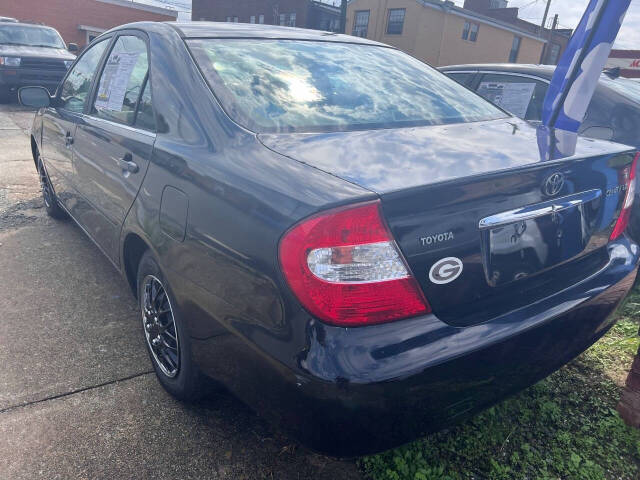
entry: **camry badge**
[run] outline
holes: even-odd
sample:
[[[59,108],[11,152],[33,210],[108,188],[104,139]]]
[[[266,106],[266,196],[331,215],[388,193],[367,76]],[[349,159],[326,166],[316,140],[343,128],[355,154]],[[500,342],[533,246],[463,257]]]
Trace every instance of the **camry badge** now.
[[[447,257],[436,262],[431,268],[429,272],[429,277],[430,281],[436,284],[447,284],[457,279],[461,274],[463,270],[463,264],[461,260],[455,257]]]
[[[560,172],[556,172],[551,175],[543,182],[542,189],[543,193],[548,196],[553,196],[559,193],[562,189],[564,185],[565,181],[564,175]]]

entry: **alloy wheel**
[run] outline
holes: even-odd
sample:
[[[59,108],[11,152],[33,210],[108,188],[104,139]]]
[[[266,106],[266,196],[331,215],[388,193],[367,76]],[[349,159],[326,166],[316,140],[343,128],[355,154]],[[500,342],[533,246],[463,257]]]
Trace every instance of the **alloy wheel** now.
[[[40,160],[38,168],[39,179],[44,202],[47,208],[51,208],[53,204],[53,193],[51,185],[43,165]]]
[[[158,366],[165,375],[171,378],[176,376],[180,367],[180,349],[177,329],[171,304],[164,286],[158,278],[152,275],[148,275],[143,279],[141,304],[143,325],[146,339],[155,361]]]

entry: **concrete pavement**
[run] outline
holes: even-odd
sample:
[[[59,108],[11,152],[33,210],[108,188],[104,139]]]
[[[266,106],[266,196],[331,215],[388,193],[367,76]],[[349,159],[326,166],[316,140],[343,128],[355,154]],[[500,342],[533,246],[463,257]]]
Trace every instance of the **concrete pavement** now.
[[[124,281],[82,231],[70,221],[50,220],[43,207],[27,134],[34,113],[14,105],[0,106],[0,313],[0,479],[146,478],[163,479],[211,478],[326,479],[360,479],[355,463],[338,461],[311,453],[274,429],[228,393],[219,393],[196,405],[183,404],[168,396],[156,381],[143,342],[136,305]]]

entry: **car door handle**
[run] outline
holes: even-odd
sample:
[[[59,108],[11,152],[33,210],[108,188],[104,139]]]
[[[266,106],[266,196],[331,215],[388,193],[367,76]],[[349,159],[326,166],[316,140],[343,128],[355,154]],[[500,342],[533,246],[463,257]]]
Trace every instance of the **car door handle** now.
[[[120,161],[119,159],[119,164],[123,172],[136,173],[139,171],[139,167],[132,159],[132,155],[128,152]]]

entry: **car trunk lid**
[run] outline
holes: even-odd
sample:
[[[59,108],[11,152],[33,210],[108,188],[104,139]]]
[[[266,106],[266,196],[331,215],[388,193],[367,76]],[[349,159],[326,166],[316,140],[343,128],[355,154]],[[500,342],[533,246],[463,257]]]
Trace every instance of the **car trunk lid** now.
[[[436,315],[448,323],[459,326],[476,324],[532,303],[583,280],[601,269],[608,261],[607,244],[625,199],[625,169],[633,160],[633,151],[626,147],[606,142],[579,139],[573,155],[558,160],[540,161],[536,131],[519,120],[408,129],[320,134],[260,135],[267,147],[374,191],[381,196],[383,212],[396,241]]]

